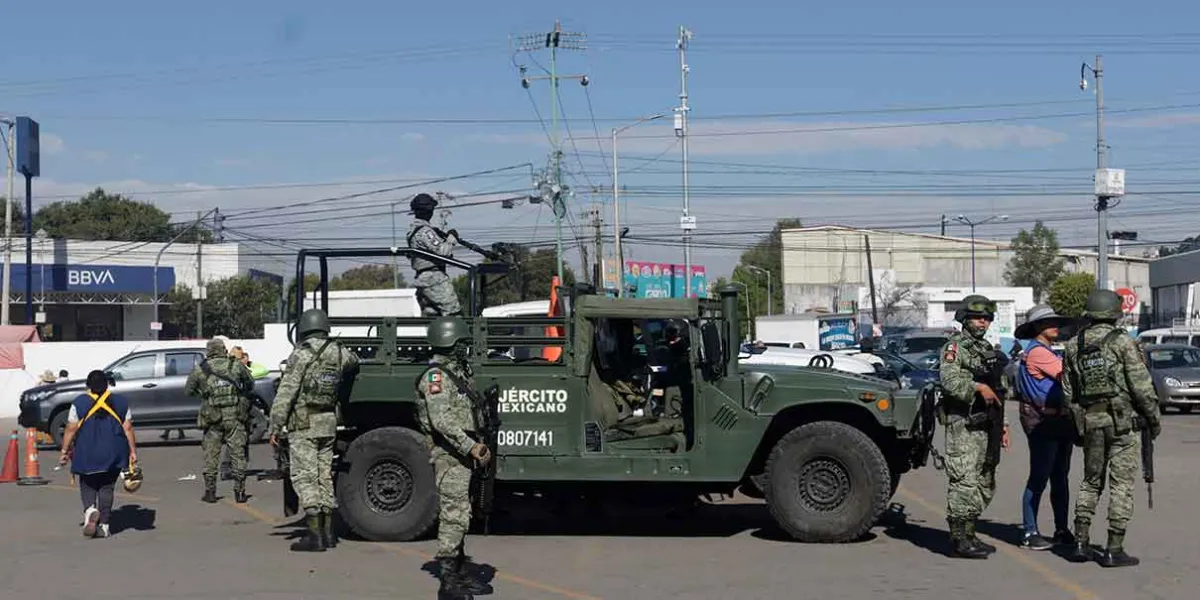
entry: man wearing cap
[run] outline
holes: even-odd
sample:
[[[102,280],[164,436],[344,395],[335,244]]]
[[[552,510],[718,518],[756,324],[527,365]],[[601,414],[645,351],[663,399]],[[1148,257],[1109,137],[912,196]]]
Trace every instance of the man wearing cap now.
[[[953,547],[951,555],[959,558],[982,559],[996,551],[995,547],[980,540],[975,533],[975,523],[994,497],[996,464],[988,460],[989,434],[997,407],[1003,408],[1004,384],[993,345],[984,337],[996,313],[995,303],[984,296],[972,294],[963,299],[963,307],[956,312],[956,320],[962,324],[962,330],[953,334],[941,351],[940,376],[943,398],[939,406],[939,420],[945,428],[945,469],[948,477],[947,500],[947,518]],[[1005,418],[1001,446],[1008,448],[1008,424]]]
[[[444,265],[434,262],[423,257],[413,256],[411,260],[411,266],[415,273],[414,284],[417,290],[417,299],[424,315],[431,316],[456,316],[461,314],[460,304],[450,279],[446,273]],[[415,217],[411,224],[407,237],[409,248],[425,251],[441,257],[452,257],[458,231],[453,229],[443,233],[432,225],[430,221],[438,202],[428,194],[422,193],[415,196],[409,205]]]
[[[1051,307],[1039,304],[1028,311],[1026,321],[1013,332],[1017,339],[1033,341],[1022,354],[1014,377],[1020,401],[1020,422],[1029,443],[1030,469],[1022,499],[1023,529],[1022,547],[1032,550],[1047,550],[1056,545],[1071,546],[1075,541],[1069,527],[1069,473],[1073,443],[1073,430],[1064,405],[1061,385],[1063,370],[1062,359],[1050,347],[1059,336],[1059,328],[1070,320],[1057,315]],[[1048,482],[1050,486],[1050,500],[1054,516],[1055,532],[1051,542],[1041,535],[1038,525],[1038,515],[1041,499]]]

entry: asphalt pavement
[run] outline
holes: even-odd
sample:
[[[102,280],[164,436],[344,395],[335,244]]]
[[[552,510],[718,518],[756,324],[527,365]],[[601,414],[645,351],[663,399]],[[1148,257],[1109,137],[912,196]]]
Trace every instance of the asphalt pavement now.
[[[682,517],[638,513],[616,526],[597,527],[594,521],[539,515],[493,524],[494,535],[468,537],[468,551],[494,586],[493,599],[787,598],[858,599],[950,598],[1123,599],[1195,599],[1200,585],[1200,538],[1193,505],[1200,487],[1195,458],[1200,446],[1200,416],[1168,414],[1158,445],[1154,511],[1147,510],[1145,485],[1139,481],[1126,549],[1143,560],[1139,567],[1107,570],[1093,563],[1075,566],[1052,553],[1019,549],[1020,498],[1029,458],[1019,429],[1000,466],[998,495],[980,529],[1000,550],[985,562],[946,558],[944,475],[931,467],[906,475],[895,499],[897,506],[864,540],[844,545],[810,545],[784,540],[760,503],[742,498],[717,502]],[[300,530],[296,520],[283,518],[280,483],[248,479],[249,504],[233,504],[230,482],[220,482],[218,505],[201,504],[200,451],[196,431],[183,441],[161,442],[156,431],[142,431],[139,455],[147,479],[138,494],[119,494],[110,539],[83,539],[79,495],[65,471],[54,472],[55,452],[41,452],[41,471],[51,484],[35,487],[0,484],[0,529],[6,542],[0,550],[0,574],[10,598],[157,598],[219,599],[332,598],[434,598],[438,583],[427,570],[436,542],[378,543],[346,540],[334,551],[312,554],[290,553],[287,546]],[[273,468],[269,446],[253,446],[251,469]],[[1048,495],[1043,501],[1042,527],[1052,529]],[[1071,480],[1077,486],[1082,467],[1077,453]],[[1098,520],[1092,536],[1102,544],[1105,524]]]

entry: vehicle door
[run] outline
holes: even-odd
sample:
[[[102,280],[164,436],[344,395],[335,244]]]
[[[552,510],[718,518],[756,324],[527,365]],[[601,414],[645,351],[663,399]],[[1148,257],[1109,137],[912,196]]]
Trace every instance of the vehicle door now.
[[[152,352],[133,355],[117,361],[107,370],[114,380],[113,392],[123,395],[129,403],[136,422],[149,423],[161,421],[163,417],[163,411],[158,399],[159,374],[162,372],[161,353]]]
[[[190,350],[181,350],[177,351],[165,351],[164,356],[164,374],[156,388],[158,395],[157,402],[163,409],[165,418],[175,421],[195,421],[199,410],[200,398],[186,395],[185,384],[190,374],[200,363],[203,358],[203,353]]]

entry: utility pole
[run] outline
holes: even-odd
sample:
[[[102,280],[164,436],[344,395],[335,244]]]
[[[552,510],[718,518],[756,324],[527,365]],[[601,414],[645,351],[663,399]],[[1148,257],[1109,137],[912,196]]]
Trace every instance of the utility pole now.
[[[692,296],[692,279],[691,240],[692,232],[696,227],[696,218],[690,215],[689,183],[688,178],[688,107],[687,77],[689,70],[686,58],[687,45],[693,33],[684,26],[680,26],[677,47],[680,59],[681,79],[680,106],[676,109],[675,122],[676,135],[681,138],[682,158],[682,179],[683,211],[680,221],[684,247],[685,289],[684,298]]]
[[[224,234],[224,228],[223,224],[225,220],[225,216],[220,214],[219,207],[213,209],[214,233],[215,240],[219,243],[225,241]]]
[[[947,218],[945,214],[942,214],[940,222],[941,228],[941,234],[940,232],[941,237],[945,237],[946,233]]]
[[[203,338],[203,304],[206,292],[202,276],[202,237],[198,228],[194,231],[197,238],[197,254],[196,277],[197,284],[196,291],[197,295],[196,316],[196,338]],[[203,221],[203,216],[201,212],[197,210],[197,222]]]
[[[1111,170],[1107,168],[1106,144],[1104,137],[1103,72],[1101,55],[1096,55],[1094,67],[1089,67],[1086,62],[1081,65],[1080,78],[1080,90],[1087,91],[1086,72],[1091,70],[1096,86],[1096,137],[1097,166],[1095,176],[1095,192],[1096,198],[1095,209],[1098,215],[1097,224],[1098,261],[1097,268],[1097,289],[1106,289],[1108,278],[1108,246],[1107,215],[1110,198],[1124,196],[1124,170]]]
[[[3,303],[0,307],[0,325],[11,325],[10,314],[11,281],[12,237],[12,228],[15,176],[16,167],[15,162],[15,123],[12,119],[3,118],[0,122],[6,126],[7,190],[5,212],[5,241],[2,292],[3,296]]]
[[[593,204],[588,210],[593,230],[593,235],[595,247],[595,260],[593,264],[592,276],[593,282],[597,290],[603,290],[605,269],[603,264],[604,248],[602,233],[602,222],[600,209],[597,204]]]
[[[558,83],[560,79],[578,79],[583,86],[587,86],[589,81],[586,75],[559,75],[557,71],[557,53],[560,48],[581,51],[585,50],[586,35],[581,32],[563,32],[560,21],[556,20],[552,31],[547,33],[529,34],[518,36],[516,50],[528,52],[541,48],[548,48],[550,52],[550,69],[546,76],[528,76],[526,66],[519,66],[522,86],[528,89],[532,80],[545,79],[549,81],[551,122],[548,132],[551,144],[551,154],[549,164],[543,175],[535,179],[535,187],[542,189],[542,195],[551,199],[556,225],[556,252],[557,274],[561,283],[563,279],[563,220],[567,214],[564,196],[566,188],[562,181],[560,137],[558,129],[560,101]]]

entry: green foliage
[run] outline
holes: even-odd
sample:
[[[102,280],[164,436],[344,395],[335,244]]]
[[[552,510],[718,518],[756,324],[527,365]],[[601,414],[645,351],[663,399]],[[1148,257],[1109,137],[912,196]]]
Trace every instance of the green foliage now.
[[[739,265],[733,270],[732,279],[745,284],[750,291],[752,311],[756,314],[781,313],[784,298],[782,282],[783,271],[782,262],[782,245],[781,234],[782,230],[802,227],[801,219],[793,218],[779,219],[770,233],[763,237],[752,247],[741,254]],[[767,311],[768,303],[767,293],[768,283],[766,274],[747,267],[754,267],[770,273],[771,294],[770,303],[771,311]]]
[[[735,269],[735,276],[733,285],[738,289],[738,303],[739,321],[740,325],[737,339],[740,341],[751,337],[753,325],[753,318],[749,317],[746,310],[747,305],[746,300],[746,283],[736,278],[737,272]],[[715,291],[709,295],[715,299],[719,297],[715,292],[731,284],[731,280],[724,277],[720,277],[712,283],[711,289]],[[754,304],[753,298],[751,298],[751,305]]]
[[[513,245],[511,249],[513,256],[513,269],[505,276],[487,276],[485,285],[486,297],[483,308],[505,304],[549,298],[551,280],[557,273],[556,251],[552,248],[544,248],[531,251],[525,246]],[[469,300],[469,290],[467,276],[463,274],[453,278],[454,288],[465,311]],[[564,286],[571,286],[577,281],[574,271],[565,264],[563,270]]]
[[[241,276],[211,281],[207,286],[207,298],[203,304],[203,331],[199,337],[207,338],[217,335],[224,335],[233,338],[262,338],[264,331],[264,323],[273,320],[278,303],[280,291],[278,286],[268,281]],[[185,337],[196,337],[196,301],[192,297],[192,289],[179,283],[167,294],[166,301],[170,303],[165,321],[174,327],[178,335]]]
[[[34,213],[33,230],[44,229],[51,238],[102,241],[166,242],[192,224],[172,224],[170,215],[148,202],[138,202],[117,194],[109,194],[101,188],[97,188],[75,201],[60,201],[43,206]],[[185,243],[195,243],[198,239],[207,242],[212,240],[212,234],[201,224],[200,228],[195,228],[181,235],[177,241]],[[23,225],[19,225],[18,215],[23,215],[23,211],[14,210],[14,232],[24,233]]]
[[[1044,226],[1041,221],[1037,221],[1031,231],[1021,230],[1012,240],[1014,255],[1005,268],[1004,276],[1008,286],[1032,288],[1035,302],[1040,302],[1053,283],[1063,274],[1065,261],[1059,254],[1060,248],[1055,230]]]
[[[1096,281],[1094,275],[1089,273],[1072,273],[1062,275],[1054,281],[1050,288],[1049,303],[1056,313],[1063,316],[1072,317],[1078,317],[1082,315],[1087,297],[1096,288]]]
[[[1159,246],[1159,256],[1164,257],[1200,249],[1200,236],[1191,236],[1184,239],[1180,244],[1173,246]]]
[[[331,290],[360,290],[393,289],[395,280],[395,275],[392,265],[368,264],[349,269],[333,279],[330,284]],[[405,287],[406,283],[402,274],[398,279],[400,287]]]

